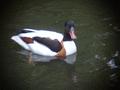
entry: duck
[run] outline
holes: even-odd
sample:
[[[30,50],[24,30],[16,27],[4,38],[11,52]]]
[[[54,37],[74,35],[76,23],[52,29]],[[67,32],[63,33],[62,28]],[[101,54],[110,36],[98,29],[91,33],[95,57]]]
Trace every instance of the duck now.
[[[74,21],[70,20],[64,23],[64,28],[65,26],[64,32],[63,34],[55,31],[49,30],[40,30],[28,28],[25,28],[21,30],[15,35],[11,36],[11,39],[19,45],[26,50],[27,50],[35,54],[41,55],[44,56],[52,56],[65,58],[65,57],[73,54],[77,52],[77,48],[74,40],[77,38],[75,32],[75,25]]]

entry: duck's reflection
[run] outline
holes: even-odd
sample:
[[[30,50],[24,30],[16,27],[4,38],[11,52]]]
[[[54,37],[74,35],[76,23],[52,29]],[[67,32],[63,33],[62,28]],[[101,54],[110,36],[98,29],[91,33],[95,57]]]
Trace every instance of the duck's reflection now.
[[[78,81],[79,83],[78,77],[78,73],[76,71],[76,63],[75,65],[76,59],[76,55],[78,54],[75,54],[68,56],[63,60],[59,59],[56,57],[48,57],[32,54],[31,59],[31,61],[29,60],[28,59],[29,54],[31,53],[25,50],[20,51],[18,52],[25,61],[26,62],[31,63],[29,64],[34,65],[36,66],[41,63],[43,63],[51,62],[50,64],[50,66],[53,60],[54,60],[62,62],[66,62],[61,64],[60,65],[61,68],[59,68],[58,63],[54,64],[52,67],[48,66],[45,67],[49,67],[49,68],[51,71],[52,72],[48,74],[50,74],[49,77],[50,77],[49,80],[51,80],[51,76],[54,76],[52,75],[54,71],[54,73],[58,73],[58,71],[60,71],[58,75],[58,76],[59,77],[63,77],[62,76],[60,76],[59,75],[64,74],[63,78],[64,77],[65,78],[67,79],[65,80],[61,80],[64,82],[68,83],[68,89],[69,87],[74,88],[71,86],[76,85],[77,85]],[[39,70],[41,70],[41,68],[36,67],[32,70],[34,71],[31,71],[32,75],[34,73],[35,76],[36,74],[36,77],[32,76],[31,77],[33,81],[31,82],[38,82],[34,80],[38,80],[38,77],[40,77]],[[54,78],[54,82],[56,79],[56,82],[58,82],[56,78],[55,80]],[[46,79],[45,80],[44,78],[45,82],[47,82]],[[43,74],[45,74],[44,71]],[[47,68],[46,71],[47,73]],[[42,65],[44,64],[40,64]],[[56,83],[55,85],[57,85]],[[24,56],[26,57],[23,57]],[[68,64],[65,64],[66,63]]]
[[[45,62],[49,62],[53,60],[62,60],[60,59],[57,57],[43,56],[34,54],[30,52],[25,50],[18,51],[19,54],[26,56],[28,56],[28,63],[32,63],[36,62],[34,63]],[[76,60],[76,56],[77,54],[76,53],[68,56],[64,59],[63,60],[64,61],[68,64],[74,64]]]

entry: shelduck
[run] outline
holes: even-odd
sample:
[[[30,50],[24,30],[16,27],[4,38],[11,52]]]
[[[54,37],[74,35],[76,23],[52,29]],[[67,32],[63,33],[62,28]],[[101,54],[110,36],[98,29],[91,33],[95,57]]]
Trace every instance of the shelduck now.
[[[75,42],[72,40],[76,39],[75,30],[75,25],[73,21],[66,21],[64,25],[65,27],[65,29],[64,34],[59,33],[54,31],[46,30],[38,30],[26,28],[22,30],[16,35],[15,35],[10,38],[25,49],[35,54],[41,55],[44,56],[52,56],[61,57],[65,57],[69,55],[73,54],[77,52],[77,48]]]

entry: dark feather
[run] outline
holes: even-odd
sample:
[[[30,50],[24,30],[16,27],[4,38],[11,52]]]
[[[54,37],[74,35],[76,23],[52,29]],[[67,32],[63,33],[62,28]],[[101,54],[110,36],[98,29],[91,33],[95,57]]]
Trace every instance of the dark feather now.
[[[20,30],[16,33],[18,34],[23,33],[27,33],[32,32],[34,31],[24,30]]]
[[[37,42],[42,44],[46,46],[52,50],[52,51],[57,52],[61,50],[62,49],[62,45],[61,44],[57,39],[53,40],[52,40],[48,38],[34,37],[33,40],[37,41]]]

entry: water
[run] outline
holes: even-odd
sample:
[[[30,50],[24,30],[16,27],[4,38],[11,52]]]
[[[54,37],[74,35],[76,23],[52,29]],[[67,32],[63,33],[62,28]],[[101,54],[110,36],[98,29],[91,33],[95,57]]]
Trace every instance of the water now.
[[[109,6],[105,3],[100,0],[95,0],[97,1],[91,0],[92,1],[84,0],[79,0],[81,1],[74,0],[74,2],[71,0],[66,0],[62,1],[56,0],[48,1],[50,0],[33,0],[35,1],[27,0],[15,0],[17,1],[12,1],[4,5],[1,18],[2,22],[1,48],[2,52],[1,67],[2,65],[2,85],[1,89],[4,90],[8,89],[11,90],[90,90],[88,89],[95,90],[102,90],[115,89],[118,85],[120,79],[119,66],[119,54],[114,58],[115,53],[120,51],[118,50],[117,37],[118,39],[116,32],[119,33],[119,26],[115,23],[115,19]],[[51,59],[51,61],[46,57],[41,57],[33,54],[33,61],[29,63],[29,53],[10,40],[10,37],[15,34],[15,32],[23,28],[46,29],[53,30],[59,32],[63,32],[64,30],[63,23],[69,19],[76,21],[76,28],[77,40],[75,41],[78,49],[78,51],[76,55],[70,57],[66,60]],[[117,68],[111,68],[108,64],[109,60],[114,60],[114,63]],[[45,63],[43,59],[47,60]]]

